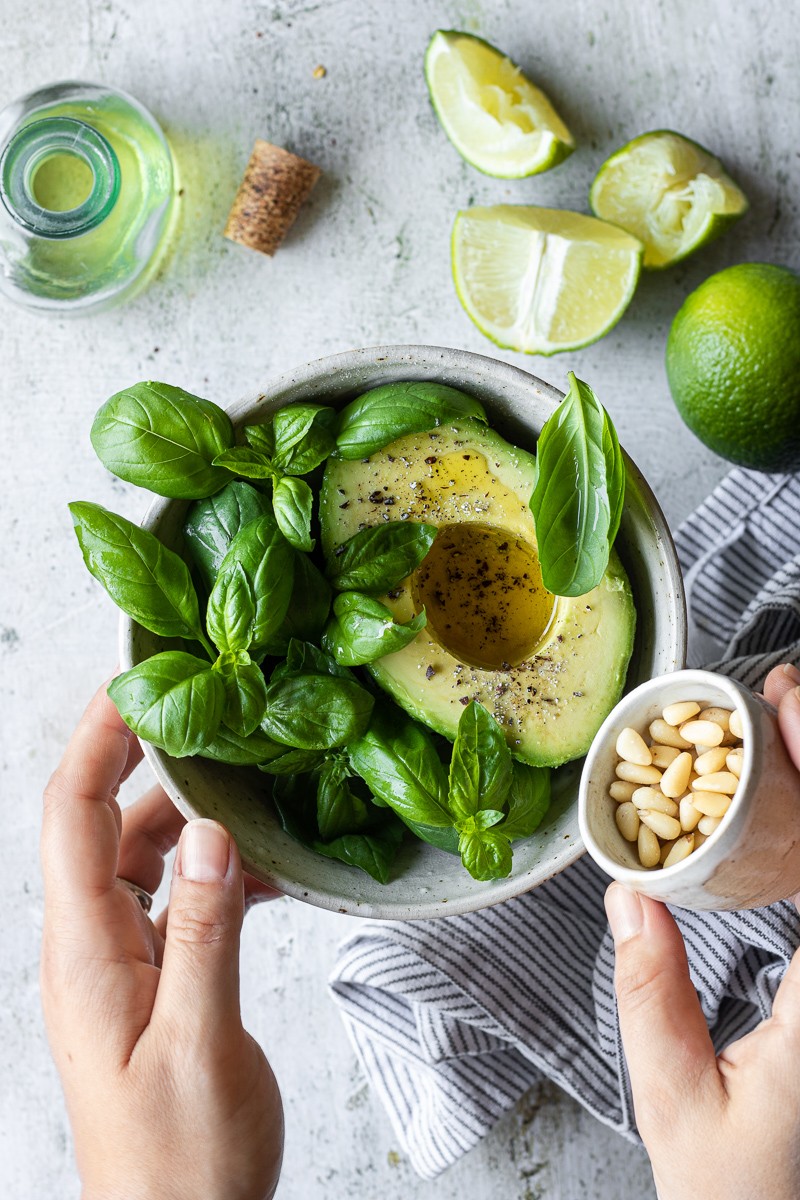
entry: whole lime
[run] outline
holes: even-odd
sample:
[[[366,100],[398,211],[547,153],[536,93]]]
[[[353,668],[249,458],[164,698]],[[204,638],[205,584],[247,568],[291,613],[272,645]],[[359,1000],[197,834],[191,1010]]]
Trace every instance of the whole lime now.
[[[800,275],[784,267],[761,263],[743,263],[715,273],[688,296],[673,320],[667,343],[666,368],[671,393],[684,422],[713,451],[739,465],[771,472],[800,470]]]

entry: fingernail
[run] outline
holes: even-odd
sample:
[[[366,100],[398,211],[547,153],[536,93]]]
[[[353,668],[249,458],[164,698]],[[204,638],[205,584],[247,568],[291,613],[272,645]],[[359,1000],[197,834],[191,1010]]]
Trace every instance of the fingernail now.
[[[795,684],[800,684],[800,671],[792,664],[788,663],[783,665],[783,673]]]
[[[796,687],[794,690],[794,694],[797,700],[800,701],[800,687]]]
[[[226,831],[213,820],[199,819],[188,822],[181,835],[176,863],[177,873],[187,880],[202,883],[220,882],[227,874],[230,858],[230,838]]]
[[[639,895],[617,883],[613,883],[605,894],[605,906],[610,928],[616,944],[624,942],[640,933],[643,925],[643,909]]]

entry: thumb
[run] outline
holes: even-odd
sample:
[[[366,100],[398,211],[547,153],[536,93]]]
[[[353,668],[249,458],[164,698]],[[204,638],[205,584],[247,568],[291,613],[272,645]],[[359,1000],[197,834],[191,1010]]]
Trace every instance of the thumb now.
[[[665,906],[612,882],[605,895],[606,910],[615,945],[615,984],[621,1035],[631,1081],[637,1124],[645,1141],[650,1130],[662,1125],[666,1115],[677,1115],[678,1106],[688,1114],[694,1098],[704,1104],[715,1104],[722,1089],[712,1043],[689,972],[685,947],[677,925]]]
[[[207,1039],[223,1026],[227,1032],[241,1022],[239,1004],[239,946],[244,910],[244,889],[239,853],[229,833],[215,821],[201,819],[187,822],[179,840],[171,889],[161,975],[152,1020],[180,1026],[182,1037]]]
[[[800,687],[794,687],[782,696],[779,703],[778,718],[781,734],[790,756],[796,767],[800,770]]]

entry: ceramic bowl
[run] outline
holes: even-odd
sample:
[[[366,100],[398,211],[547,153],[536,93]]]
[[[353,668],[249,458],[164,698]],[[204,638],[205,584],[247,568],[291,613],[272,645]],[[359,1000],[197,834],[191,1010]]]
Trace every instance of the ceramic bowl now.
[[[735,680],[704,670],[684,670],[645,682],[623,697],[599,730],[584,763],[579,793],[579,820],[581,835],[591,856],[612,878],[645,895],[689,909],[704,910],[748,909],[765,905],[800,893],[800,776],[790,760],[779,732],[775,708]],[[639,863],[635,845],[624,841],[615,824],[615,802],[608,796],[608,785],[615,777],[617,736],[626,725],[643,732],[666,705],[684,700],[699,701],[703,707],[716,706],[739,710],[743,725],[744,762],[740,781],[727,814],[706,842],[681,862],[668,868],[644,869]]]
[[[483,883],[472,880],[456,857],[409,838],[402,846],[393,880],[383,886],[357,870],[315,854],[284,834],[266,796],[268,783],[259,771],[228,767],[198,758],[175,760],[146,743],[144,751],[156,775],[178,808],[188,817],[215,817],[228,827],[238,843],[246,870],[288,895],[334,911],[390,919],[422,919],[477,910],[533,888],[574,861],[583,851],[576,818],[580,764],[572,764],[554,773],[554,799],[546,823],[532,837],[515,845],[513,872],[507,879]],[[386,346],[350,351],[310,363],[284,375],[228,409],[235,424],[258,422],[285,404],[316,400],[339,407],[366,389],[397,380],[433,380],[465,390],[483,401],[492,425],[510,440],[532,451],[541,428],[562,397],[555,389],[516,367],[472,353],[424,346]],[[636,642],[629,672],[629,686],[684,665],[685,611],[681,577],[668,527],[654,497],[636,467],[628,460],[628,488],[617,546],[630,578],[638,613]],[[171,547],[178,547],[187,503],[158,499],[150,508],[143,524]],[[159,639],[123,617],[120,654],[124,669],[159,650]]]

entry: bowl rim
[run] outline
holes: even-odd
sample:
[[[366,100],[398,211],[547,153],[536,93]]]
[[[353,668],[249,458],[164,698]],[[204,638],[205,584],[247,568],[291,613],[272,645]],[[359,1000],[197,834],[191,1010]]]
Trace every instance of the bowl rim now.
[[[563,393],[533,373],[499,359],[462,349],[420,344],[382,344],[337,352],[308,362],[268,380],[265,388],[245,395],[225,408],[235,427],[261,401],[291,403],[302,396],[309,401],[308,390],[335,374],[345,383],[347,375],[368,366],[388,363],[399,372],[418,370],[431,377],[439,364],[451,378],[454,371],[464,372],[463,384],[447,381],[468,391],[486,379],[496,391],[505,386],[533,388],[555,406],[563,399]],[[440,918],[480,910],[513,898],[539,886],[579,859],[587,851],[578,826],[578,804],[574,805],[574,831],[541,866],[486,883],[475,882],[475,890],[455,899],[429,901],[387,900],[377,903],[349,903],[343,908],[342,899],[323,889],[272,873],[265,881],[277,887],[282,893],[324,909],[378,919],[411,920]],[[627,472],[658,531],[671,599],[671,657],[679,664],[685,663],[687,639],[687,613],[683,581],[673,536],[653,491],[630,456],[623,450]],[[144,755],[155,775],[176,806],[189,819],[198,816],[175,783],[168,763],[175,761],[155,746],[143,741]],[[133,644],[134,621],[122,613],[119,626],[119,658],[122,671],[134,665]],[[151,502],[141,523],[147,529],[173,504],[184,502],[157,496]],[[243,855],[243,868],[263,880],[266,873]],[[374,385],[353,379],[353,389],[367,390]]]

